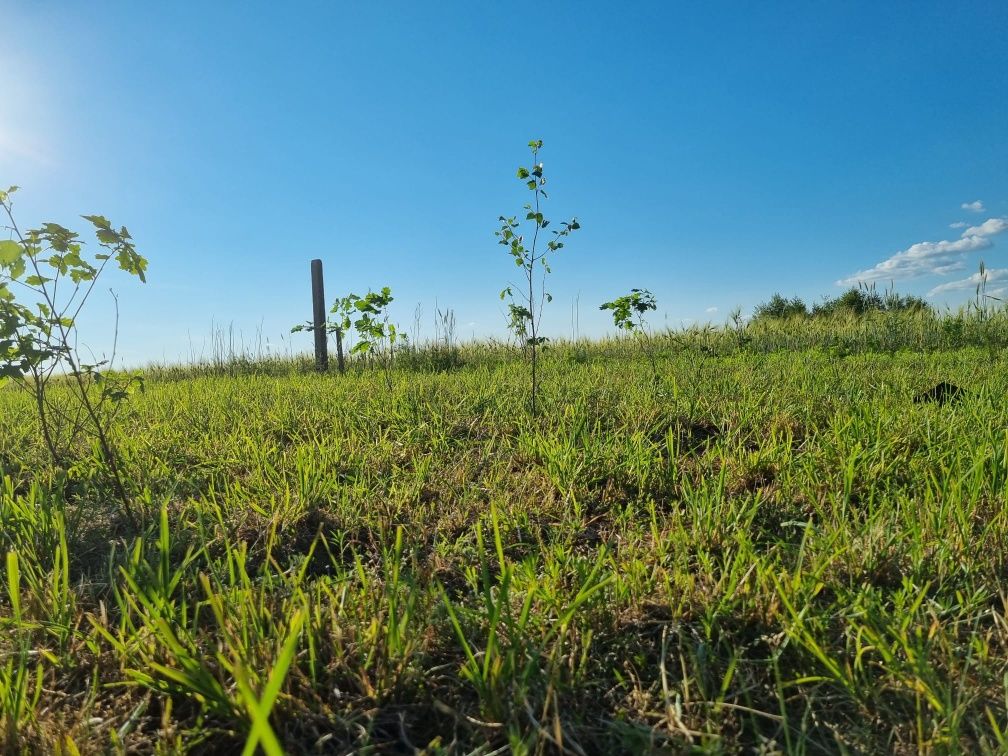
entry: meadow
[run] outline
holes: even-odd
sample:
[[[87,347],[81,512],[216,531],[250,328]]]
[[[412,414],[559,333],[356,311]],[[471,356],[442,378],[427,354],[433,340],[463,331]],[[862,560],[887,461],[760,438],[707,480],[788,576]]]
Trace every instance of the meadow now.
[[[359,363],[345,375],[312,373],[306,360],[227,356],[199,364],[155,367],[116,421],[116,443],[144,524],[138,531],[121,517],[96,448],[57,476],[39,438],[31,397],[9,385],[0,390],[0,570],[0,751],[46,753],[546,753],[746,752],[778,753],[1000,753],[1008,749],[1008,403],[1008,316],[956,315],[702,328],[658,335],[652,343],[659,381],[633,339],[559,343],[543,351],[539,416],[527,412],[528,375],[519,350],[501,344],[431,345],[400,354],[389,388],[382,373]],[[944,379],[967,390],[954,404],[915,402],[914,396]]]

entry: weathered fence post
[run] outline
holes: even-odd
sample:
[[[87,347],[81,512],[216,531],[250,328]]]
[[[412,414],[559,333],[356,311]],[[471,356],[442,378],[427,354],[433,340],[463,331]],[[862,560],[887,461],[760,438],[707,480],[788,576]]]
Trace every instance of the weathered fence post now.
[[[315,349],[316,369],[320,371],[328,371],[327,339],[325,305],[322,261],[314,258],[311,262],[312,293],[313,301],[313,325]]]

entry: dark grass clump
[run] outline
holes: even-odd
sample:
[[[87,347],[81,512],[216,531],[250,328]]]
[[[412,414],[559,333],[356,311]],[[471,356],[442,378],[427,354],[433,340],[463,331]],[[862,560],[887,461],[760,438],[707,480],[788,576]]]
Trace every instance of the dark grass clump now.
[[[914,402],[919,403],[935,403],[941,406],[959,401],[966,395],[966,391],[961,387],[946,381],[941,381],[933,387],[914,396]]]

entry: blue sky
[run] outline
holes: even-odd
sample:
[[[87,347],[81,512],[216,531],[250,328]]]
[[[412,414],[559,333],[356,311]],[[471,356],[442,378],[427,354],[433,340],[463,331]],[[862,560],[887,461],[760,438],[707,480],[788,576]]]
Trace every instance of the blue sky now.
[[[572,302],[579,301],[581,335],[607,330],[597,304],[638,285],[650,288],[660,300],[655,325],[723,319],[738,305],[746,313],[775,291],[817,299],[860,277],[956,307],[974,293],[970,278],[982,258],[993,272],[989,290],[1008,278],[1008,123],[1008,3],[566,3],[91,3],[0,0],[0,184],[20,184],[16,215],[25,226],[51,220],[72,224],[80,213],[99,213],[128,226],[150,263],[146,287],[111,275],[121,308],[120,351],[128,363],[183,359],[208,348],[212,324],[230,325],[249,342],[260,332],[273,349],[310,349],[310,335],[287,336],[290,325],[310,316],[309,259],[324,259],[328,296],[391,285],[396,319],[409,328],[418,302],[428,336],[435,302],[454,309],[462,336],[504,335],[505,317],[497,294],[516,270],[493,236],[497,215],[517,213],[527,198],[513,171],[527,159],[527,140],[540,137],[551,190],[547,217],[577,216],[583,227],[554,261],[546,333],[570,335]],[[108,296],[82,324],[95,351],[107,350]]]

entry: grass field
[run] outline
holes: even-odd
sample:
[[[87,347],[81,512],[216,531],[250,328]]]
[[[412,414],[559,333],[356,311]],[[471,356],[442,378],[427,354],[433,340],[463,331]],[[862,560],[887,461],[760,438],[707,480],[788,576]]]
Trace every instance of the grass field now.
[[[119,516],[96,454],[83,456],[62,480],[50,475],[28,395],[0,390],[0,570],[0,750],[48,753],[142,752],[391,753],[634,753],[654,751],[857,753],[1004,752],[1008,747],[1008,402],[1008,363],[995,336],[968,341],[951,325],[877,334],[912,350],[880,352],[870,340],[833,340],[725,332],[656,346],[661,385],[655,388],[649,363],[621,341],[563,346],[546,352],[541,417],[526,414],[527,374],[517,355],[501,347],[471,348],[451,371],[397,368],[391,392],[378,372],[315,376],[277,363],[264,370],[156,369],[120,419],[117,442],[150,527],[137,534]],[[961,402],[940,406],[911,399],[942,379],[968,389]]]

